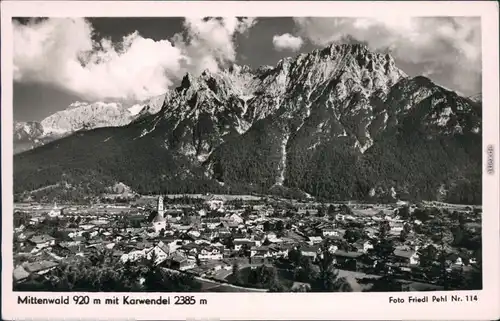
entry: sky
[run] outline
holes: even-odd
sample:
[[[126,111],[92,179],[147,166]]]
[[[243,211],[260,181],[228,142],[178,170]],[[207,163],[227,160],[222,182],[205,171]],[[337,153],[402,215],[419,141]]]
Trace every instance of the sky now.
[[[481,92],[481,35],[480,18],[464,17],[390,18],[379,19],[373,18],[260,17],[192,18],[149,18],[18,18],[13,20],[14,121],[39,121],[53,113],[66,108],[75,101],[118,101],[128,104],[161,94],[174,87],[187,72],[198,74],[207,69],[214,72],[235,63],[256,68],[262,65],[275,65],[280,59],[327,46],[332,43],[362,42],[375,51],[390,51],[398,66],[410,76],[424,75],[443,86],[467,96]]]

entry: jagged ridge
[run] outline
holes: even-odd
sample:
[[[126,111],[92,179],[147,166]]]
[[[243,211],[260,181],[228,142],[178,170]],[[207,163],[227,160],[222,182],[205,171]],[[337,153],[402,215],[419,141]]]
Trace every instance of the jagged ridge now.
[[[391,190],[432,199],[437,197],[437,190],[447,190],[450,196],[456,186],[477,185],[481,153],[473,146],[480,146],[481,132],[481,106],[433,83],[425,77],[410,78],[396,67],[390,55],[371,52],[363,45],[332,45],[324,49],[282,60],[274,67],[262,67],[256,70],[235,66],[219,73],[204,72],[198,77],[187,74],[179,86],[166,94],[161,110],[155,114],[143,114],[126,127],[89,131],[58,141],[16,159],[16,176],[23,177],[22,183],[16,184],[19,192],[26,183],[31,170],[25,164],[50,156],[50,151],[65,150],[73,156],[57,162],[58,170],[46,169],[55,177],[75,166],[75,159],[86,158],[84,150],[73,148],[82,144],[93,147],[93,158],[89,161],[112,179],[123,182],[139,192],[192,191],[266,191],[274,186],[286,186],[299,189],[317,196],[333,199],[360,198],[386,193]],[[187,187],[186,182],[197,182],[195,186]]]

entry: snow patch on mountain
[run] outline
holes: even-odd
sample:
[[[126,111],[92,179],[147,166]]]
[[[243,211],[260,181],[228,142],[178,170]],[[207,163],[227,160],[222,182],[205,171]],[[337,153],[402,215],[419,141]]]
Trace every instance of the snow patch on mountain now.
[[[142,111],[145,106],[140,104],[136,104],[129,108],[128,109],[128,110],[132,116],[134,116],[138,114]]]

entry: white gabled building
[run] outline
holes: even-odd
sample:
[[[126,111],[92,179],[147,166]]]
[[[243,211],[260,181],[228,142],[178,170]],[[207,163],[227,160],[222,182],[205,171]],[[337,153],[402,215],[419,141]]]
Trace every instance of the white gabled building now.
[[[216,211],[223,212],[224,210],[224,202],[221,198],[215,197],[210,197],[205,203],[209,210],[212,211]]]
[[[57,206],[57,203],[54,203],[54,207],[48,214],[49,217],[53,218],[61,216],[61,208],[60,210]]]

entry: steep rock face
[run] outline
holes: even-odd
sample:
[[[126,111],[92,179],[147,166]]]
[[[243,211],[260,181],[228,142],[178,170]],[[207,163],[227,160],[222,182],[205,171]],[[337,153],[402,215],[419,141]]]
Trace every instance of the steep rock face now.
[[[107,103],[99,102],[91,104],[80,102],[75,102],[65,110],[57,112],[41,121],[42,126],[45,134],[56,133],[69,133],[83,129],[90,129],[104,127],[113,127],[122,126],[130,122],[132,116],[130,112],[117,103]]]
[[[140,134],[135,139],[147,140],[152,137],[161,138],[164,142],[163,147],[177,152],[198,161],[204,161],[214,149],[229,138],[244,133],[257,120],[267,115],[269,111],[264,111],[257,108],[250,109],[249,105],[253,95],[253,89],[258,83],[255,77],[247,67],[234,66],[229,70],[215,74],[205,71],[198,77],[188,74],[183,78],[179,87],[168,93],[161,112],[152,117],[146,117],[137,122],[137,127],[142,128]]]
[[[364,45],[332,45],[324,49],[300,55],[294,59],[289,58],[281,60],[275,69],[269,69],[259,76],[261,83],[248,103],[250,109],[269,110],[272,105],[276,111],[257,123],[243,136],[223,146],[214,154],[209,165],[210,172],[220,181],[240,181],[247,178],[254,183],[269,187],[275,184],[281,185],[287,180],[297,180],[286,168],[305,167],[322,145],[333,145],[362,153],[373,144],[373,136],[387,124],[388,112],[384,110],[378,110],[385,100],[390,87],[407,76],[394,65],[393,59],[388,55],[370,52]],[[251,170],[252,165],[259,167],[265,164],[270,168],[266,171],[265,179]],[[233,159],[235,155],[242,160],[242,165]],[[252,177],[261,181],[253,182]],[[262,141],[267,146],[260,146]]]
[[[480,202],[481,156],[481,104],[438,86],[425,77],[410,78],[396,67],[390,55],[372,52],[362,45],[332,45],[323,49],[281,60],[275,67],[265,66],[254,70],[238,66],[216,73],[204,72],[200,76],[186,75],[179,86],[158,99],[152,110],[137,107],[134,120],[125,126],[81,132],[20,156],[15,159],[16,191],[37,188],[70,172],[74,180],[94,180],[96,176],[108,183],[121,181],[140,193],[179,192],[253,192],[282,191],[287,188],[327,199],[363,199],[387,195],[393,198],[408,195],[430,199],[447,197],[457,201]],[[45,177],[44,183],[32,181],[32,163],[42,164],[49,159],[56,159],[54,166],[38,169],[37,177]],[[63,151],[72,156],[53,157]],[[78,167],[84,172],[74,172]],[[468,194],[464,190],[475,191]]]
[[[43,129],[42,125],[38,122],[15,122],[13,130],[14,146],[14,154],[33,148],[35,146],[39,146],[43,144],[41,138],[43,134]]]

